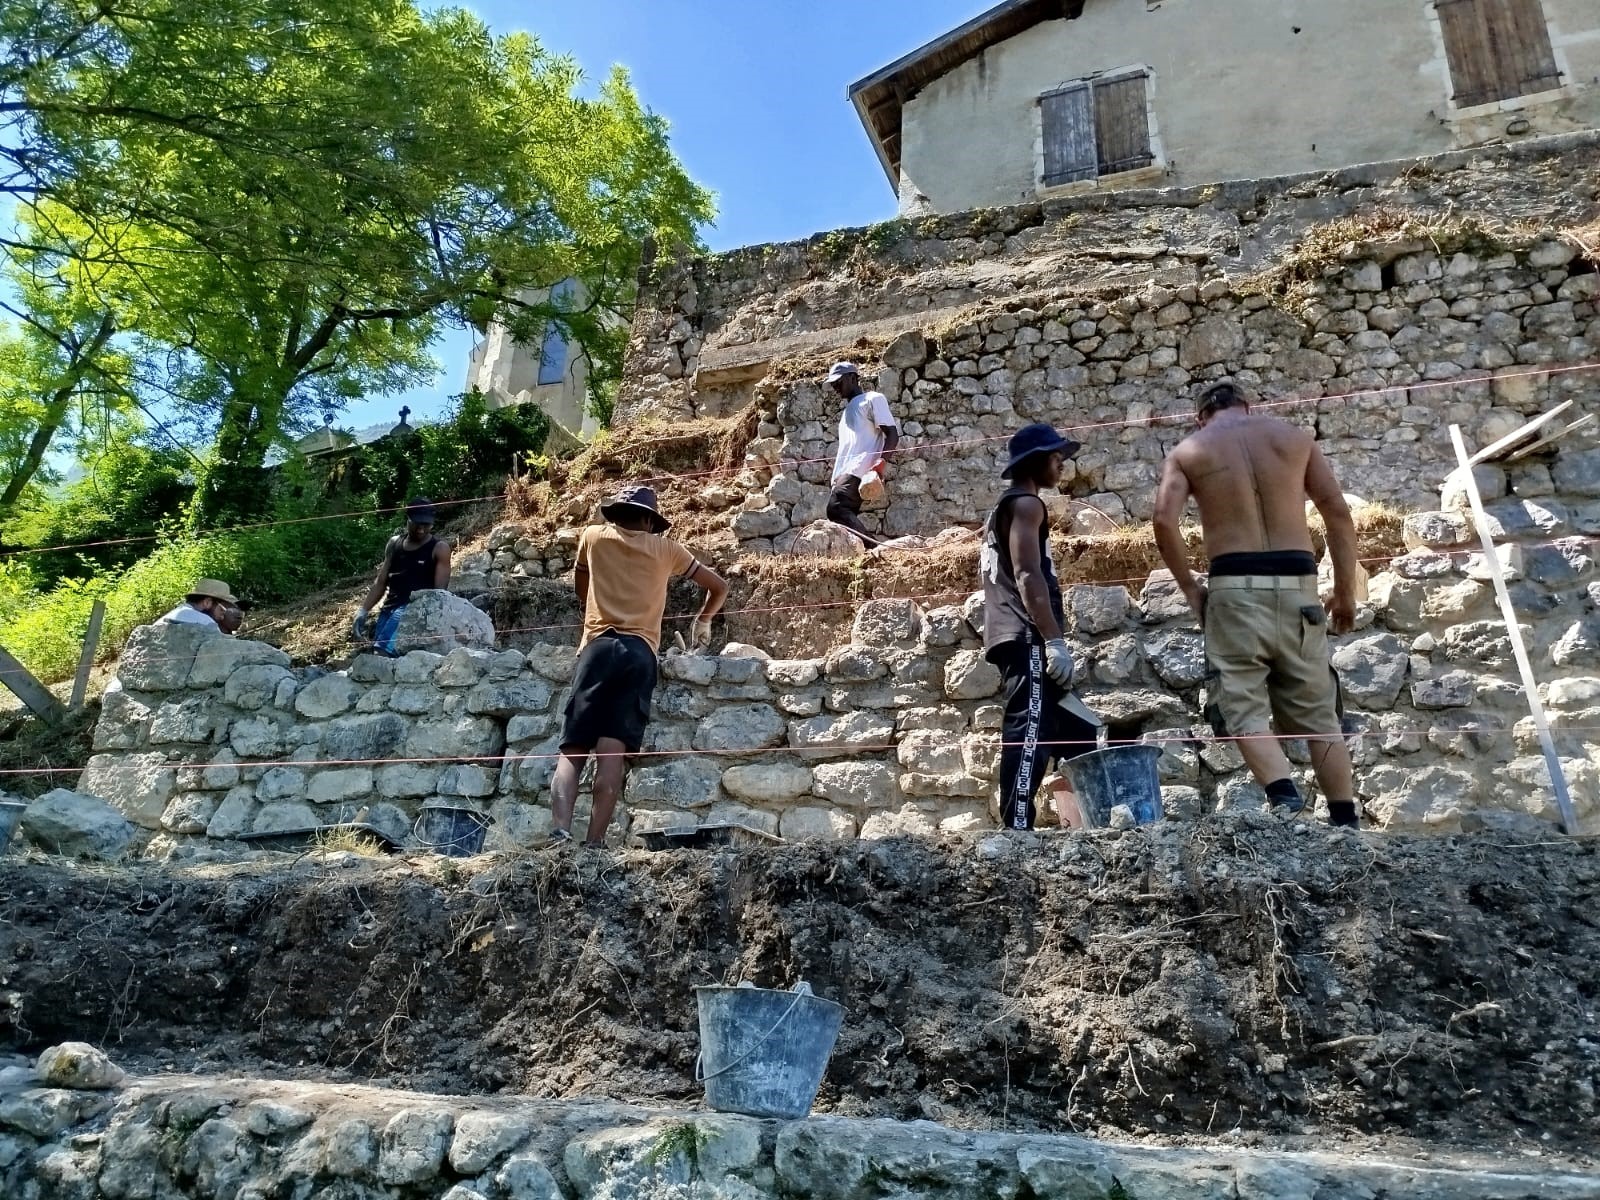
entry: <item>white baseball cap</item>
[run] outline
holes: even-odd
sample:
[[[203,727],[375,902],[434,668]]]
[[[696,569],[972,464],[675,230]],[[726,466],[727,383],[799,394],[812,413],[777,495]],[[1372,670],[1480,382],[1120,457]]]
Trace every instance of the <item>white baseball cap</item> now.
[[[860,375],[856,364],[846,361],[842,361],[833,365],[825,382],[832,384],[847,375]]]

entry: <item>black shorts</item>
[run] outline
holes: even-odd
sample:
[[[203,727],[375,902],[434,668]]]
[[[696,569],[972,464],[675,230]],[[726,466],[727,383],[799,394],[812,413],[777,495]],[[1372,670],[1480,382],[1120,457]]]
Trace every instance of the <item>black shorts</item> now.
[[[836,509],[853,516],[859,515],[864,505],[861,495],[861,480],[853,475],[833,486],[827,506],[831,520],[838,520],[832,514]]]
[[[608,631],[597,636],[577,657],[570,697],[566,706],[561,749],[592,749],[602,737],[621,741],[629,753],[638,753],[649,720],[652,695],[657,682],[658,660],[648,643],[635,636]]]
[[[1065,691],[1044,673],[1044,645],[1031,631],[1029,639],[1003,643],[990,648],[989,657],[1002,671],[1004,703],[1000,763],[1000,798],[1002,822],[1007,829],[1033,829],[1036,817],[1034,799],[1039,782],[1052,759],[1061,762],[1096,750],[1097,727],[1059,706]]]

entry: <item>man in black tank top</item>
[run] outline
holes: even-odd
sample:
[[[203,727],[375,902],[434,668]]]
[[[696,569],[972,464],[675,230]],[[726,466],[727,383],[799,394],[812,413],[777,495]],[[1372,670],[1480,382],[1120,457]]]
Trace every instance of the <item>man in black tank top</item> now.
[[[1038,494],[1041,488],[1057,486],[1064,462],[1082,447],[1047,424],[1027,425],[1009,441],[1010,460],[1001,475],[1015,482],[1000,498],[985,523],[980,560],[984,605],[985,656],[1000,669],[1004,682],[1004,709],[999,777],[1001,818],[1006,829],[1033,829],[1036,814],[1033,796],[1051,759],[1066,760],[1096,749],[1096,725],[1060,707],[1069,691],[1075,666],[1063,635],[1064,607],[1048,546],[1048,514]]]
[[[432,535],[436,512],[431,501],[418,497],[406,507],[407,528],[390,539],[376,577],[354,619],[353,630],[357,641],[371,640],[376,649],[385,654],[394,654],[400,620],[415,591],[448,588],[451,571],[451,552],[449,544]],[[372,608],[382,597],[383,605],[370,632],[367,627]]]

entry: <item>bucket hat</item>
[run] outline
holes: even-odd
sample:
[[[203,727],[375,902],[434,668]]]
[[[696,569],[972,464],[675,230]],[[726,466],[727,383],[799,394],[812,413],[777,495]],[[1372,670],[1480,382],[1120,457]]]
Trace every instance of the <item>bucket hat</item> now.
[[[1008,444],[1009,460],[1001,472],[1001,478],[1010,479],[1016,468],[1025,460],[1038,454],[1060,451],[1069,459],[1075,456],[1081,449],[1081,443],[1060,433],[1052,426],[1046,423],[1032,423],[1021,428],[1011,438]]]
[[[238,604],[237,600],[228,584],[218,580],[206,578],[197,580],[185,597],[202,597],[214,599],[229,604]]]
[[[653,532],[661,534],[670,528],[670,522],[658,512],[655,490],[645,486],[629,486],[620,490],[607,502],[601,506],[601,514],[609,521],[630,512],[634,513],[643,512],[651,516]]]

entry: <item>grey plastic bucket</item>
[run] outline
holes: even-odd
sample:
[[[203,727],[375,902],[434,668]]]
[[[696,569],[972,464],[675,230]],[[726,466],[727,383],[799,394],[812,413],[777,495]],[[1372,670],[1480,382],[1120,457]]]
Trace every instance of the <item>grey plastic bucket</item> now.
[[[802,982],[789,991],[744,987],[696,987],[702,1050],[695,1074],[705,1087],[707,1105],[715,1111],[784,1119],[802,1119],[809,1113],[841,1026],[844,1009],[839,1004],[813,995],[808,985]]]
[[[1163,811],[1157,765],[1162,753],[1160,747],[1144,745],[1114,746],[1068,760],[1062,764],[1073,786],[1087,828],[1109,828],[1112,810],[1119,806],[1127,806],[1136,824],[1149,824],[1161,820]]]
[[[12,801],[0,801],[0,853],[4,852],[16,829],[27,806],[26,804]]]
[[[491,818],[480,810],[472,807],[431,803],[424,806],[414,828],[418,841],[425,847],[437,853],[452,857],[468,857],[481,852]]]

